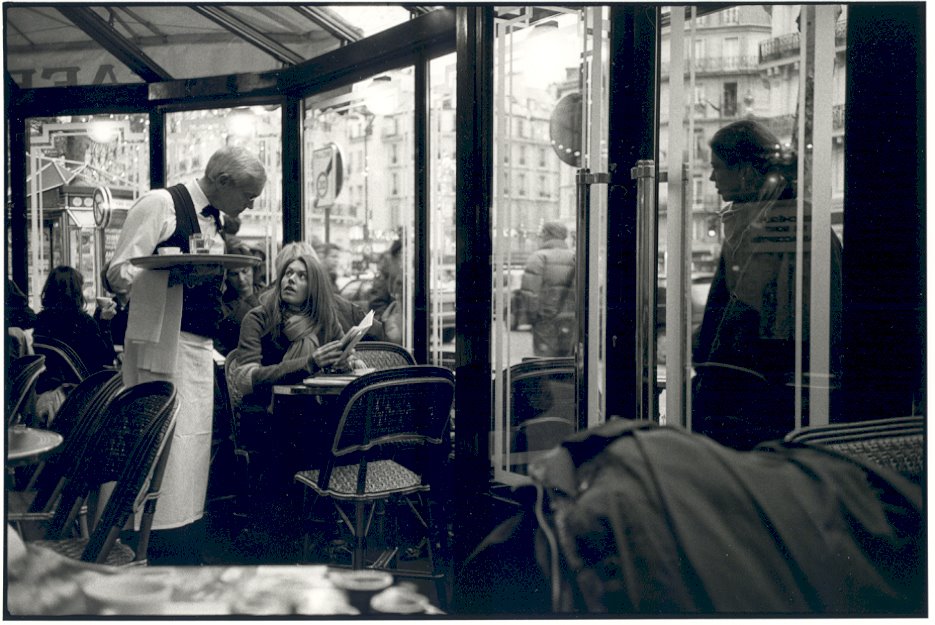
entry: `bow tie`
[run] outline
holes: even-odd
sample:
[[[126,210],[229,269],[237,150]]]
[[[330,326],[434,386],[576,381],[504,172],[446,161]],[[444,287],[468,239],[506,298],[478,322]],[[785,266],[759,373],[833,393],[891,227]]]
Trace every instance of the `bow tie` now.
[[[206,205],[201,211],[202,216],[212,218],[218,231],[220,231],[222,226],[221,223],[219,210],[215,207],[211,205]]]

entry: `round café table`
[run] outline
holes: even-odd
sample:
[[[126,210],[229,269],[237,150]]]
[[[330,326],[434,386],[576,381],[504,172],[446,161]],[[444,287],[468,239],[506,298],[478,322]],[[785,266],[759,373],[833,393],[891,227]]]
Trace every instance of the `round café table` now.
[[[63,438],[59,433],[36,428],[15,425],[7,429],[8,445],[6,459],[7,466],[20,466],[32,464],[39,462],[62,444]]]

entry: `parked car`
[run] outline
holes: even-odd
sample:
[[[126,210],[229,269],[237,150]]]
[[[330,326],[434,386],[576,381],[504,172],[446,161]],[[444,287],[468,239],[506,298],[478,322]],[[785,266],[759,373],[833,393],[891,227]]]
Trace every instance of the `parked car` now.
[[[441,304],[441,320],[442,342],[446,343],[452,341],[455,336],[455,291],[453,286],[432,290],[433,305],[438,300]],[[346,299],[360,306],[365,311],[370,310],[371,293],[374,281],[374,277],[364,276],[352,278],[339,289],[339,294]]]

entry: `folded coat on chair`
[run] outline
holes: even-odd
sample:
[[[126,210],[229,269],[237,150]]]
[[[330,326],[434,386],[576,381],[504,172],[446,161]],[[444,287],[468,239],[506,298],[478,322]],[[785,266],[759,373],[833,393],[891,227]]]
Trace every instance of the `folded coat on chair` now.
[[[925,528],[920,487],[897,474],[821,448],[777,442],[743,453],[683,430],[642,422],[615,420],[568,438],[532,470],[536,492],[528,492],[526,510],[494,531],[475,552],[462,573],[468,594],[464,612],[567,612],[670,615],[696,614],[783,615],[923,615],[925,610]],[[489,604],[468,580],[495,579]],[[502,577],[504,557],[519,561],[524,553],[527,568]],[[511,587],[510,580],[522,578],[527,588]]]

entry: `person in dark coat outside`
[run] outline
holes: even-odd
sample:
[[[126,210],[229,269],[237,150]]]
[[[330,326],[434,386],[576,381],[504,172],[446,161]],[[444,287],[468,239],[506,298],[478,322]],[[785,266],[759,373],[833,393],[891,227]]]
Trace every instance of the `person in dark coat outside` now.
[[[547,222],[543,226],[539,236],[540,248],[529,257],[522,277],[521,288],[528,318],[532,324],[534,352],[536,356],[550,357],[569,356],[573,354],[577,333],[575,284],[576,266],[575,252],[565,243],[569,232],[561,222]]]

